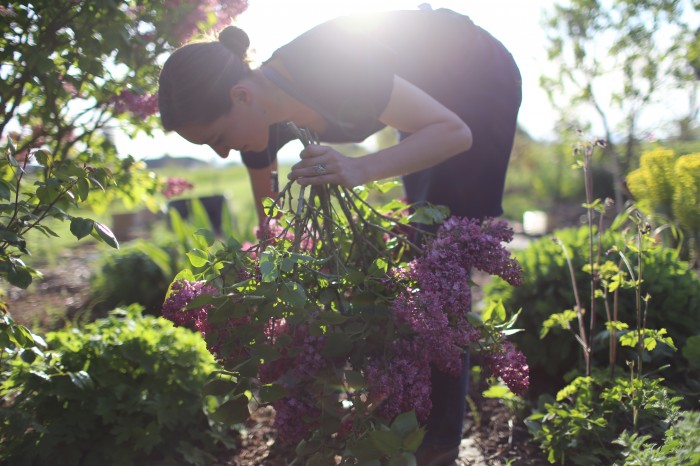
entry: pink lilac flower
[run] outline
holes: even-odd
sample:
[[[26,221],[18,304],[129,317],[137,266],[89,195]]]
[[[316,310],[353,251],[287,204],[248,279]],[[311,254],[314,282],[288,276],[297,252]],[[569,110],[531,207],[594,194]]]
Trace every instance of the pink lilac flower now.
[[[492,375],[500,377],[512,392],[521,396],[525,394],[529,387],[529,369],[526,358],[523,353],[516,349],[512,343],[508,341],[503,341],[500,349],[493,353],[486,356],[485,360],[487,367],[491,370]]]
[[[138,95],[127,89],[123,89],[118,95],[112,97],[110,101],[114,106],[114,110],[116,114],[121,114],[127,112],[127,111],[142,119],[143,119],[158,112],[158,99],[157,94]]]
[[[239,326],[248,323],[249,319],[244,317],[230,319],[225,323],[214,326],[209,324],[208,313],[214,306],[209,304],[193,309],[186,309],[195,298],[202,295],[216,295],[216,288],[203,282],[192,282],[185,280],[176,280],[171,287],[171,292],[163,304],[161,311],[163,317],[172,321],[175,325],[189,328],[200,333],[207,340],[207,349],[221,362],[237,359],[247,354],[245,348],[238,342],[234,341],[234,329]]]
[[[0,6],[0,16],[7,17],[12,17],[16,15],[16,14],[12,7],[10,7]]]
[[[165,180],[165,184],[162,190],[164,196],[169,199],[179,195],[186,191],[194,188],[194,185],[187,180],[182,178],[174,177],[170,177]]]
[[[307,394],[302,394],[299,396],[288,397],[275,401],[273,404],[276,414],[274,424],[277,431],[277,438],[282,444],[289,445],[295,445],[308,436],[314,430],[320,426],[321,412],[319,408],[313,402],[313,397]]]
[[[282,334],[291,338],[290,344],[281,349],[280,358],[272,361],[263,363],[259,369],[260,380],[264,383],[278,382],[285,386],[290,387],[302,380],[310,380],[324,367],[328,366],[329,361],[321,355],[325,344],[325,337],[310,335],[308,325],[291,326],[283,319],[274,319],[269,322],[264,331],[270,342],[275,342]]]
[[[201,295],[207,294],[213,295],[217,292],[216,288],[201,281],[196,282],[192,282],[185,280],[177,280],[172,284],[170,293],[164,302],[161,310],[162,316],[179,326],[186,327],[199,332],[205,337],[208,330],[208,320],[207,311],[213,308],[213,305],[209,304],[199,308],[191,309],[185,309],[194,299]]]
[[[255,233],[256,237],[260,240],[260,244],[265,246],[269,245],[276,246],[280,241],[287,240],[294,243],[295,239],[295,236],[291,229],[283,227],[277,219],[271,218],[268,217],[262,226],[256,228]],[[308,236],[306,236],[301,239],[299,246],[300,250],[305,251],[311,251],[315,244],[314,239]]]
[[[376,414],[387,419],[392,419],[398,414],[414,410],[419,421],[425,422],[433,406],[430,399],[431,389],[430,376],[431,372],[428,355],[418,345],[404,341],[396,341],[390,350],[389,357],[374,358],[370,360],[365,369],[365,379],[368,385],[368,391],[369,399],[377,405]]]
[[[206,21],[209,15],[213,13],[215,15],[216,21],[214,28],[218,29],[229,24],[233,18],[234,18],[246,9],[248,5],[247,0],[204,0],[197,2],[193,2],[186,0],[165,0],[165,6],[167,10],[181,9],[184,16],[173,32],[175,36],[179,41],[183,42],[187,40],[198,31],[200,24]]]
[[[512,240],[512,232],[503,221],[486,220],[481,222],[464,218],[452,217],[441,226],[435,238],[426,245],[425,252],[410,263],[407,273],[415,283],[415,288],[409,287],[393,301],[391,310],[397,324],[410,330],[421,347],[431,349],[429,359],[440,370],[456,376],[462,371],[462,349],[480,338],[480,331],[466,320],[466,316],[471,307],[471,292],[470,275],[473,268],[497,275],[514,285],[521,284],[521,267],[502,244]]]

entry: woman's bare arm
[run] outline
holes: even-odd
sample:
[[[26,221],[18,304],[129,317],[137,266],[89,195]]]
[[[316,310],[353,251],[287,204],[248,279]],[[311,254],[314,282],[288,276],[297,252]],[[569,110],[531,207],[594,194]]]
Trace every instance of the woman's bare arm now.
[[[471,130],[457,115],[423,91],[400,77],[395,77],[393,90],[388,104],[380,118],[383,123],[400,131],[411,133],[411,135],[396,145],[358,158],[345,157],[330,147],[317,145],[307,147],[301,154],[302,160],[293,167],[289,175],[289,179],[295,179],[302,184],[338,184],[350,187],[382,179],[408,174],[428,168],[470,148],[472,143]],[[320,174],[316,167],[321,163],[326,171]]]

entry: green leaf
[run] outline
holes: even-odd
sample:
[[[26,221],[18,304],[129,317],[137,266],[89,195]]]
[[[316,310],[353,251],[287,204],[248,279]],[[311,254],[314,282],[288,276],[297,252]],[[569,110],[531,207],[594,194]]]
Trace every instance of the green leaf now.
[[[40,149],[34,152],[34,156],[39,164],[45,167],[50,167],[53,161],[51,155],[48,151]]]
[[[397,456],[392,456],[387,466],[416,466],[417,464],[416,459],[414,454],[409,452],[402,452]]]
[[[72,383],[81,390],[85,390],[93,386],[93,382],[90,376],[87,372],[83,371],[77,372],[72,372],[68,374]]]
[[[119,249],[119,245],[117,240],[115,236],[111,230],[106,226],[98,222],[94,222],[95,230],[100,239],[110,246],[116,249]]]
[[[95,224],[93,220],[85,218],[78,217],[74,217],[71,221],[70,226],[70,231],[77,239],[81,239],[86,236],[90,234],[93,230]]]
[[[369,432],[369,436],[375,448],[376,448],[383,453],[388,454],[393,454],[399,452],[402,446],[402,439],[396,432],[389,430],[378,430]]]
[[[267,197],[262,200],[263,209],[267,216],[271,218],[276,218],[279,212],[278,207],[275,202],[272,198]]]
[[[548,333],[552,328],[570,329],[570,325],[569,322],[577,318],[577,313],[573,310],[565,310],[564,312],[558,313],[553,314],[543,322],[542,327],[540,334],[540,338],[543,339]]]
[[[208,381],[203,388],[203,395],[223,396],[235,391],[237,387],[237,382],[235,379],[229,380],[225,380],[220,378],[216,378]]]
[[[89,182],[88,180],[84,178],[80,178],[77,183],[77,189],[79,198],[81,201],[85,201],[88,197],[89,196],[90,188]]]
[[[422,443],[425,435],[425,431],[422,427],[409,433],[404,437],[402,445],[404,449],[411,452],[415,452],[419,447]]]
[[[488,323],[492,323],[496,325],[500,324],[506,321],[507,316],[505,308],[501,299],[497,301],[490,301],[487,305],[483,310],[481,315],[484,322]]]
[[[369,268],[368,272],[370,276],[377,277],[381,277],[387,274],[388,267],[388,263],[384,258],[380,257],[373,261]]]
[[[350,337],[350,336],[345,333],[332,333],[326,335],[325,341],[325,345],[322,351],[322,354],[327,357],[333,358],[338,357],[343,357],[349,354],[353,347],[353,342]]]
[[[200,238],[204,242],[200,245],[203,247],[212,247],[216,239],[215,234],[211,230],[205,229],[198,229],[194,234],[196,238]]]
[[[8,281],[14,286],[18,287],[22,289],[26,289],[32,282],[32,275],[27,267],[12,267],[7,276]]]
[[[260,260],[260,269],[262,277],[262,282],[270,282],[275,281],[278,275],[278,271],[276,266],[275,259],[271,252],[266,251],[261,255]]]
[[[682,354],[689,362],[693,366],[700,369],[700,335],[695,335],[690,337],[686,340],[685,344],[682,350]]]
[[[259,398],[262,403],[271,403],[278,400],[283,398],[287,395],[287,391],[281,385],[273,384],[261,386],[259,393]]]
[[[11,198],[11,193],[13,192],[13,188],[12,187],[9,183],[4,180],[0,180],[0,199],[4,199],[9,201]]]
[[[212,418],[216,421],[229,425],[239,424],[244,422],[248,419],[250,415],[248,407],[248,399],[245,395],[241,395],[236,398],[227,401],[217,408],[215,412],[212,414]]]
[[[284,281],[279,285],[278,292],[278,296],[281,301],[292,308],[302,308],[305,306],[307,299],[305,290],[299,283],[292,281]]]
[[[209,256],[207,252],[199,249],[194,249],[189,252],[185,253],[193,267],[202,267],[206,265],[209,260]]]
[[[365,382],[364,378],[360,372],[352,370],[345,370],[344,373],[345,378],[345,382],[349,388],[354,389],[359,389],[365,387]]]
[[[414,411],[410,411],[405,413],[399,414],[394,420],[391,425],[391,430],[398,433],[402,437],[404,437],[411,432],[419,428],[419,424]]]

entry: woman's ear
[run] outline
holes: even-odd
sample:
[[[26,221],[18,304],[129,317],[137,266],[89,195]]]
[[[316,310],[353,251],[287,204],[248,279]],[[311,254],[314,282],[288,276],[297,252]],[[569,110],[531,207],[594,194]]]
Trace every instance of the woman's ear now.
[[[234,104],[242,102],[250,102],[251,98],[251,92],[249,88],[245,86],[241,85],[234,85],[230,90],[229,94],[232,103]]]

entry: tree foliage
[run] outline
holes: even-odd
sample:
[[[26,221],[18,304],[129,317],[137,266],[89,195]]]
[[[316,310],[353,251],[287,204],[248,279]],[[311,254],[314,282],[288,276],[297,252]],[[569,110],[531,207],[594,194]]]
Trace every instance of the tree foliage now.
[[[585,108],[593,111],[597,118],[596,125],[603,128],[605,138],[612,143],[606,148],[613,161],[612,172],[616,179],[617,204],[622,205],[621,175],[635,164],[636,145],[644,131],[639,122],[645,110],[662,99],[668,99],[670,90],[686,90],[691,97],[685,124],[696,116],[697,110],[694,98],[698,50],[698,37],[689,23],[697,2],[680,0],[573,0],[569,2],[556,4],[545,19],[545,27],[548,34],[547,54],[554,67],[552,72],[541,76],[541,83],[555,107],[561,111],[563,120],[572,121],[578,119],[571,116]],[[654,128],[660,128],[671,121],[655,121]],[[581,126],[582,120],[574,123]]]
[[[115,129],[133,135],[141,131],[149,132],[157,124],[154,115],[157,108],[156,88],[161,56],[197,33],[223,26],[246,7],[245,0],[190,2],[175,0],[82,1],[78,0],[13,0],[0,9],[0,137],[14,139],[19,156],[40,148],[48,150],[56,161],[89,155],[91,165],[107,167],[114,172],[116,185],[129,202],[139,202],[148,192],[136,187],[148,183],[148,178],[138,177],[132,160],[119,161],[112,139]]]

